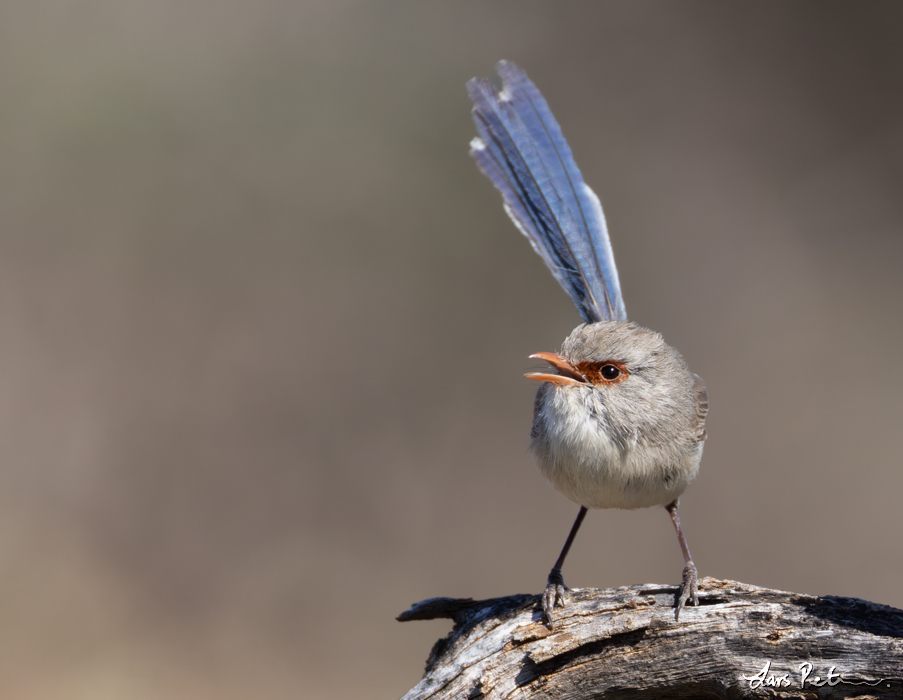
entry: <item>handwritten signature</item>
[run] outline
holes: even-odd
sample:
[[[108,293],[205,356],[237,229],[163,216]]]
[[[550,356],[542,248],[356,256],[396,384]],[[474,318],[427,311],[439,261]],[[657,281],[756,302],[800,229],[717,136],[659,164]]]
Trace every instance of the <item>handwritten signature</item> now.
[[[798,675],[792,676],[798,679],[799,687],[804,689],[807,685],[816,687],[835,686],[841,683],[853,685],[861,685],[876,686],[885,682],[885,678],[873,681],[863,680],[850,680],[837,671],[837,666],[830,666],[824,677],[814,674],[815,668],[811,662],[803,662],[798,665]],[[748,681],[750,690],[765,687],[789,687],[794,684],[790,672],[780,673],[771,671],[771,661],[767,661],[761,670],[753,676],[741,676],[742,680]]]

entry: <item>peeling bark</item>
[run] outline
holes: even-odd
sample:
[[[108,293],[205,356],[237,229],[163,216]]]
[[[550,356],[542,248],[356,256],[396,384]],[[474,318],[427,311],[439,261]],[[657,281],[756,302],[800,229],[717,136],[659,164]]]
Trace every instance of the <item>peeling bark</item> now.
[[[424,677],[403,700],[527,698],[545,699],[634,698],[903,698],[903,611],[854,598],[808,596],[708,578],[700,581],[699,606],[684,608],[677,623],[673,614],[674,586],[644,585],[609,590],[571,589],[571,601],[557,612],[554,631],[541,623],[540,596],[522,595],[486,600],[435,598],[418,603],[398,617],[399,621],[445,618],[454,620],[453,632],[436,643],[429,657]]]

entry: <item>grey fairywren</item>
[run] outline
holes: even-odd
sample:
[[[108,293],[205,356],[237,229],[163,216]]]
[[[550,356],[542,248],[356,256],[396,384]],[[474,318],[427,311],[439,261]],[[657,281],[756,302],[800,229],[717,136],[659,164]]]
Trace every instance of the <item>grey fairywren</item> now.
[[[543,597],[543,614],[550,628],[554,625],[554,608],[566,604],[567,590],[560,570],[588,508],[640,508],[664,505],[671,516],[686,564],[675,602],[675,620],[687,601],[697,604],[697,573],[678,518],[678,499],[698,472],[704,441],[708,399],[704,382],[688,368],[680,354],[657,333],[628,322],[600,200],[584,182],[559,127],[540,92],[515,64],[502,61],[497,68],[503,82],[501,91],[488,79],[472,79],[468,84],[478,136],[471,143],[471,156],[503,196],[505,210],[571,297],[584,321],[565,341],[559,353],[540,352],[530,356],[548,362],[555,373],[530,373],[525,376],[543,382],[536,395],[531,445],[543,475],[565,496],[581,507],[559,557],[551,571]]]

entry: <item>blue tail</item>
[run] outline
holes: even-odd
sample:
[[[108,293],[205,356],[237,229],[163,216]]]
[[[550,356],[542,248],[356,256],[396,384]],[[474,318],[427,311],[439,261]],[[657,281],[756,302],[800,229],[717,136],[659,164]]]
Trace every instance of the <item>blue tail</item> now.
[[[466,85],[474,103],[473,116],[479,136],[472,141],[470,155],[503,196],[505,210],[573,300],[585,322],[627,319],[611,245],[599,199],[585,183],[559,126],[538,89],[514,63],[503,61],[496,67],[503,83],[501,92],[487,79],[474,78]]]

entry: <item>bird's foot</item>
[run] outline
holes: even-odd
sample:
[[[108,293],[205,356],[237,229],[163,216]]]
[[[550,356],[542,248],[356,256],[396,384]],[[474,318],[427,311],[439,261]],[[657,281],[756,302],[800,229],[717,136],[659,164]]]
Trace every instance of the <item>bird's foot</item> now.
[[[677,594],[675,604],[675,620],[678,621],[680,612],[686,603],[691,602],[693,606],[698,606],[698,580],[697,571],[694,563],[691,560],[687,562],[683,572],[682,583]]]
[[[564,582],[561,570],[557,568],[553,568],[549,575],[546,587],[542,599],[543,615],[550,630],[554,628],[554,624],[553,611],[555,607],[563,607],[569,600],[569,590]]]

